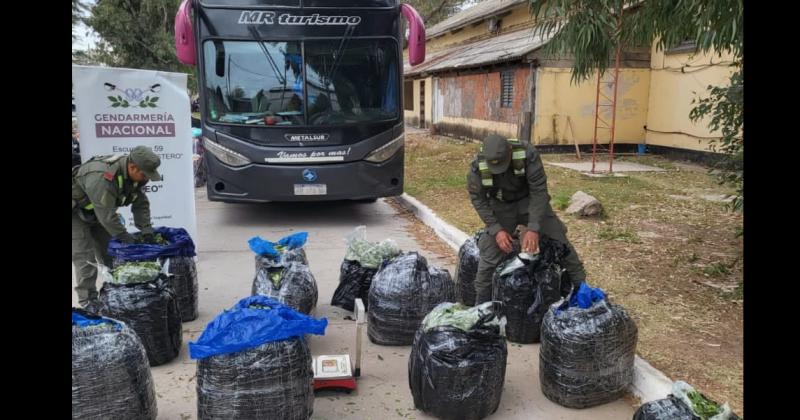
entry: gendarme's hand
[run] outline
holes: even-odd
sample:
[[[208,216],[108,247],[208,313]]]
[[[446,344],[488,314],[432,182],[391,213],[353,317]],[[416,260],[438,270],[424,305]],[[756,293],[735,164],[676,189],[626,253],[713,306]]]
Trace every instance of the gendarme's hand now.
[[[508,254],[513,251],[512,242],[512,238],[510,234],[505,230],[501,230],[495,235],[495,239],[498,246],[502,251]]]
[[[530,253],[534,254],[539,252],[539,234],[536,232],[528,230],[523,236],[522,245],[522,252]]]
[[[131,234],[127,232],[123,232],[115,237],[114,239],[121,243],[127,244],[131,244],[135,243],[135,238]]]

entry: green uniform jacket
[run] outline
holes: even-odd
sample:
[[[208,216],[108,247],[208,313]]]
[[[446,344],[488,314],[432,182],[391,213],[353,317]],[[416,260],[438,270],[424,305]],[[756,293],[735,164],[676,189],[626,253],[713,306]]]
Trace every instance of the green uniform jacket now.
[[[509,169],[505,173],[493,176],[493,187],[484,187],[481,182],[481,177],[478,167],[479,156],[471,163],[470,170],[467,175],[467,184],[470,197],[474,207],[487,228],[487,232],[493,236],[504,229],[511,234],[518,224],[526,225],[529,230],[539,232],[543,218],[554,214],[550,204],[550,197],[547,190],[547,180],[541,159],[538,153],[532,145],[526,143],[526,172],[524,178],[515,176],[513,172],[513,165],[509,165]]]
[[[116,212],[117,208],[130,205],[134,218],[135,226],[140,230],[151,228],[151,222],[149,202],[142,188],[148,183],[134,183],[128,176],[127,167],[128,157],[124,156],[112,163],[105,162],[110,157],[104,156],[87,162],[80,166],[73,178],[73,184],[72,197],[77,206],[84,208],[89,202],[99,222],[111,236],[116,236],[127,231]]]

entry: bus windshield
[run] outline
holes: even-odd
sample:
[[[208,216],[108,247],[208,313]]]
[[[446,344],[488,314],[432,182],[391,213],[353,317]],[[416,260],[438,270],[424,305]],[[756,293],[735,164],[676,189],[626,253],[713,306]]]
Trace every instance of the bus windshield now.
[[[233,41],[209,40],[204,43],[205,85],[207,118],[212,122],[232,124],[261,125],[338,125],[390,120],[398,118],[399,104],[398,90],[399,82],[398,55],[395,41],[388,39],[345,39],[298,41]]]

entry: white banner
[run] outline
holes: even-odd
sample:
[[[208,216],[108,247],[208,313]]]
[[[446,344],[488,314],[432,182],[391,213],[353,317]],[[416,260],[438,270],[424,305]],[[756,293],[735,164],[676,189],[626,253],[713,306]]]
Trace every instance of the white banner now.
[[[84,162],[93,156],[121,153],[127,154],[134,147],[141,145],[149,147],[162,159],[158,171],[163,176],[163,181],[150,181],[144,189],[149,200],[153,226],[181,227],[187,230],[197,244],[193,165],[192,161],[193,147],[191,128],[190,101],[187,93],[187,74],[131,69],[85,66],[73,66],[72,80],[75,98],[81,153]],[[119,208],[129,231],[136,231],[130,207]]]

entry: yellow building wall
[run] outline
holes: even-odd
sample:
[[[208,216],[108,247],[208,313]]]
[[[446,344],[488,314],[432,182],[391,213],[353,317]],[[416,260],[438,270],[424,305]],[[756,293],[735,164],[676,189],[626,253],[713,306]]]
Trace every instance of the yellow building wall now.
[[[412,123],[416,126],[418,124],[419,112],[420,85],[419,84],[420,80],[413,80],[413,110],[405,110],[404,113],[407,122]]]
[[[434,86],[433,85],[433,77],[429,77],[425,79],[425,104],[424,114],[425,118],[426,128],[430,128],[432,123],[433,97]]]
[[[436,38],[427,40],[426,47],[426,52],[432,52],[458,44],[462,43],[470,39],[481,36],[488,36],[488,22],[485,21],[475,26],[469,25],[454,33],[447,33]],[[523,5],[512,10],[510,14],[502,18],[500,30],[500,34],[518,29],[525,26],[532,26],[533,21],[527,7]],[[407,60],[407,51],[405,57]]]
[[[571,84],[571,68],[562,68],[539,67],[536,71],[536,92],[534,124],[531,138],[534,144],[573,144],[576,138],[578,144],[591,144],[593,140],[595,121],[594,116],[597,92],[597,80],[595,75],[587,81],[577,85]],[[644,126],[647,120],[648,108],[648,96],[650,89],[650,69],[621,69],[617,101],[616,128],[615,143],[642,143],[645,138]],[[610,139],[610,130],[598,130],[598,139],[601,144],[606,144]],[[611,119],[611,107],[601,108],[600,115],[602,119],[610,123]],[[614,96],[610,86],[606,86],[603,91],[610,97]],[[571,131],[569,126],[567,116],[571,122]]]
[[[468,127],[475,133],[496,134],[504,136],[508,138],[517,138],[517,125],[515,124],[477,119],[452,117],[442,116],[437,124],[441,123],[456,126]],[[479,136],[477,140],[482,140],[482,136]]]
[[[426,128],[430,127],[432,117],[433,85],[433,77],[429,77],[425,79],[417,79],[413,81],[413,110],[404,110],[404,117],[408,123],[412,123],[417,127],[419,123],[420,109],[421,85],[421,81],[425,81],[425,88],[424,119],[425,117]]]
[[[708,120],[703,120],[693,123],[689,118],[690,111],[697,104],[692,104],[693,100],[699,97],[707,97],[707,86],[727,85],[730,75],[736,70],[730,66],[733,57],[729,55],[682,53],[684,54],[667,54],[653,46],[651,58],[651,78],[648,109],[646,144],[704,151],[709,151],[709,137],[718,137],[719,133],[711,133],[708,127]],[[687,65],[685,72],[681,73],[681,68]]]

